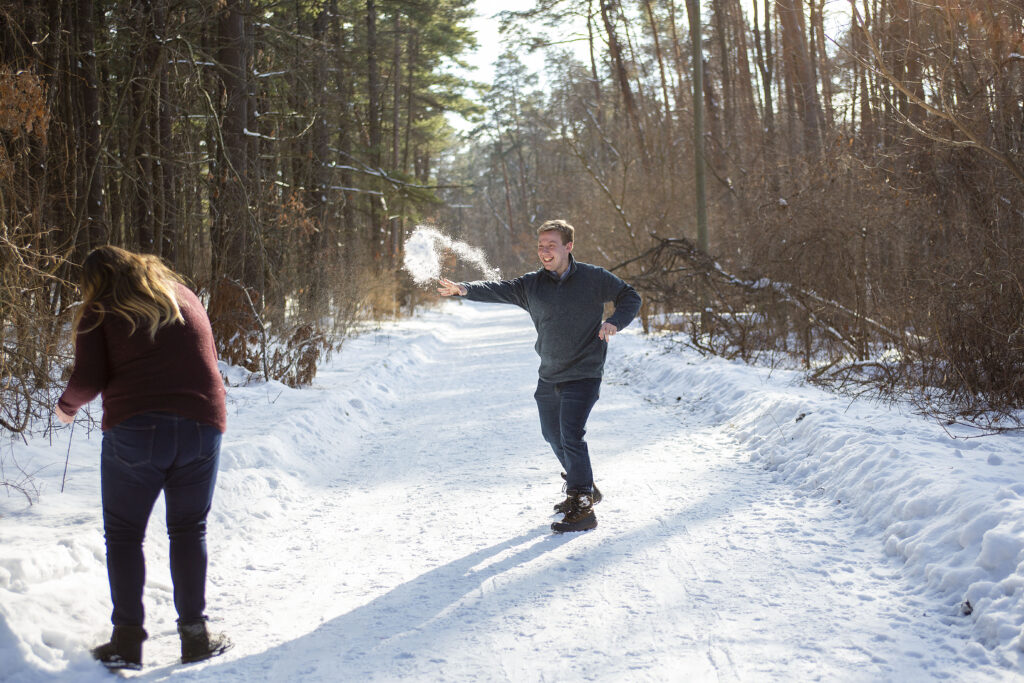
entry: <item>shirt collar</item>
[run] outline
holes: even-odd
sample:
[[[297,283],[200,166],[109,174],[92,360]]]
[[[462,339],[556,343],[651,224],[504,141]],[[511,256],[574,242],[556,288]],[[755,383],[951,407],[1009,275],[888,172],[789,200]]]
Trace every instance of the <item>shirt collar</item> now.
[[[563,282],[569,278],[576,270],[576,262],[571,252],[569,255],[569,266],[560,276],[552,272],[542,268],[547,275],[556,281]]]

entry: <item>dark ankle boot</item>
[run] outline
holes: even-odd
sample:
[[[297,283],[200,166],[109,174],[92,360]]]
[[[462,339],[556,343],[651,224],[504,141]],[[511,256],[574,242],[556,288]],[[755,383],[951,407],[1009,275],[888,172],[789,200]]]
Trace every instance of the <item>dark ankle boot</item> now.
[[[138,670],[142,668],[142,644],[149,636],[141,626],[121,625],[123,626],[114,626],[110,641],[93,649],[90,654],[110,670],[125,669]]]
[[[208,631],[206,619],[185,623],[178,622],[178,630],[181,641],[181,662],[186,663],[199,662],[221,654],[232,646],[231,641],[223,633],[212,633]]]
[[[593,509],[593,497],[591,493],[571,490],[567,492],[570,500],[570,509],[565,515],[562,521],[552,523],[551,528],[555,533],[573,532],[589,530],[597,527],[597,519]]]
[[[554,512],[564,515],[570,511],[571,507],[572,498],[568,495],[564,500],[554,505]],[[595,505],[599,503],[603,500],[603,495],[595,483],[593,486],[593,504]],[[568,475],[562,471],[561,476],[564,481]],[[564,483],[562,488],[563,492],[567,489]]]

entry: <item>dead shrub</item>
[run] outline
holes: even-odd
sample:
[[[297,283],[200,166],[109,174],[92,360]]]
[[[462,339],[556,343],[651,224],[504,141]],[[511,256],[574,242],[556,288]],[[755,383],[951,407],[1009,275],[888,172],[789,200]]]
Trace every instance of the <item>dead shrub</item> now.
[[[54,315],[53,307],[61,292],[72,290],[71,285],[56,275],[63,260],[39,252],[33,245],[39,236],[16,230],[11,235],[0,222],[0,427],[10,432],[19,433],[26,430],[32,419],[48,420],[52,404],[52,386],[63,364],[70,365],[70,350],[64,333],[69,320],[66,315]]]
[[[928,340],[922,362],[921,383],[941,388],[956,406],[961,416],[977,416],[986,413],[1005,413],[1024,405],[1024,290],[1021,285],[1021,273],[1007,270],[984,272],[970,271],[942,284],[926,303],[927,316],[920,323]]]
[[[306,289],[298,287],[293,295],[268,298],[234,280],[222,278],[214,289],[208,309],[221,359],[262,377],[282,382],[289,386],[304,386],[312,382],[320,364],[341,348],[345,340],[362,321],[396,317],[402,312],[399,279],[390,271],[381,272],[370,266],[358,265],[348,269],[342,267],[324,268],[317,273],[317,294],[315,298],[304,297]]]
[[[239,282],[225,277],[217,281],[211,290],[208,307],[208,313],[216,342],[219,358],[232,365],[242,367],[252,372],[259,372],[262,368],[261,348],[265,347],[265,330],[257,308],[257,302],[261,300],[254,288],[246,287]]]
[[[326,336],[312,324],[300,321],[290,326],[283,322],[274,326],[263,318],[269,312],[261,309],[262,299],[255,290],[223,277],[215,286],[208,309],[220,359],[268,379],[280,381],[290,386],[308,385],[315,376],[317,365],[326,347]],[[277,316],[283,321],[285,316]]]
[[[50,118],[47,102],[47,89],[42,78],[30,72],[22,70],[14,72],[8,68],[0,68],[0,130],[14,137],[25,136],[33,136],[45,143]]]
[[[766,197],[756,223],[720,240],[721,258],[710,260],[685,240],[663,240],[629,267],[649,303],[662,311],[681,312],[678,326],[689,334],[689,345],[706,352],[770,364],[800,358],[811,380],[840,391],[906,401],[942,421],[966,421],[989,429],[1018,428],[1024,395],[1024,191],[981,156],[960,151],[930,155],[917,150],[873,167],[856,158],[839,156],[811,168],[784,203]]]

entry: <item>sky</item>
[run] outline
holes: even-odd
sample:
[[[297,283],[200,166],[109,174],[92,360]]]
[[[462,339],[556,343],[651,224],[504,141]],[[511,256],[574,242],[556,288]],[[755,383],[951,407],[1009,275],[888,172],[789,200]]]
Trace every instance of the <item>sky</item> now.
[[[477,0],[476,5],[477,17],[471,23],[471,27],[476,31],[479,45],[474,53],[467,55],[467,61],[476,69],[472,78],[489,84],[493,76],[493,64],[503,48],[498,20],[494,17],[501,11],[523,11],[533,7],[536,0]],[[848,22],[848,6],[845,0],[829,0],[825,3],[829,25],[828,36],[834,37],[839,35]],[[521,55],[529,66],[543,78],[544,56],[539,53]],[[752,4],[754,0],[744,0],[745,11],[749,21],[753,16]],[[581,52],[581,58],[585,58],[586,44],[582,42],[577,44]],[[763,7],[758,17],[763,21],[764,14]],[[685,14],[680,19],[685,22]]]
[[[535,5],[534,0],[503,0],[499,2],[492,0],[477,0],[476,5],[477,16],[470,23],[470,27],[476,34],[478,46],[474,52],[464,55],[465,60],[471,65],[471,71],[466,75],[473,80],[487,84],[492,84],[494,73],[494,63],[505,48],[497,15],[503,11],[522,11],[530,9]],[[545,56],[542,51],[531,53],[523,51],[519,56],[530,70],[538,75],[538,87],[545,88],[544,72]],[[463,132],[470,128],[470,124],[456,114],[451,114],[447,117],[452,126]],[[585,50],[585,43],[580,42],[575,44],[581,51]],[[579,58],[587,58],[582,51]]]
[[[534,0],[503,0],[499,3],[492,0],[477,0],[476,5],[477,16],[471,23],[471,27],[477,34],[478,46],[475,52],[467,55],[467,60],[476,70],[473,78],[486,83],[491,83],[493,76],[493,65],[504,48],[502,41],[497,14],[502,11],[522,11],[534,7]],[[532,69],[541,72],[543,65],[543,54],[522,55]]]

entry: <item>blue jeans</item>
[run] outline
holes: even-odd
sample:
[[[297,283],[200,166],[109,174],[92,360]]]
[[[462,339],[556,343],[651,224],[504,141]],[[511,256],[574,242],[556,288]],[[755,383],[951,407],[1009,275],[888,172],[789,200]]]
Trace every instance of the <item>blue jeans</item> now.
[[[108,572],[113,608],[111,620],[114,625],[144,625],[143,593],[145,571],[143,541],[149,517],[161,489],[165,494],[167,528],[170,542],[170,564],[175,606],[181,623],[204,619],[207,558],[205,533],[218,468],[221,434],[215,427],[170,413],[150,412],[129,418],[103,433],[101,452],[101,489]]]
[[[592,409],[599,397],[601,378],[592,378],[556,383],[550,383],[539,379],[535,396],[538,407],[543,437],[549,443],[566,474],[567,490],[590,492],[593,486],[593,476],[587,444],[584,440],[586,422]]]

